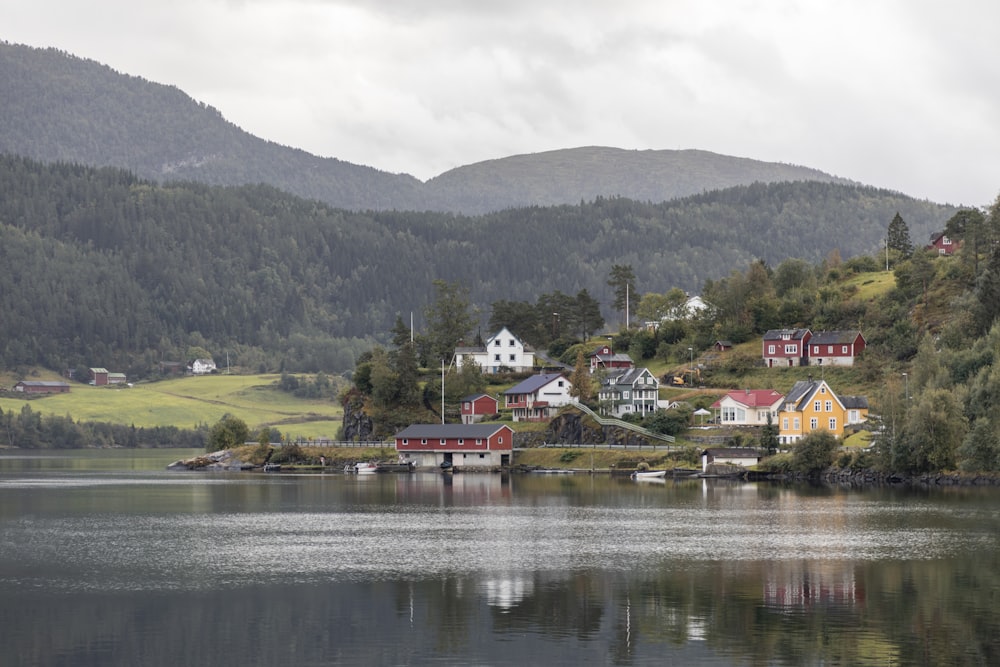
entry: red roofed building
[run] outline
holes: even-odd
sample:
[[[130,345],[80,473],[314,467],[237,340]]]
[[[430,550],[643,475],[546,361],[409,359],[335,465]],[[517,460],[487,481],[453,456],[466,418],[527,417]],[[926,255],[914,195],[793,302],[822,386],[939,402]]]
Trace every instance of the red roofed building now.
[[[746,389],[730,391],[710,407],[718,412],[719,424],[745,426],[762,426],[767,424],[767,418],[770,413],[772,423],[776,425],[778,412],[784,400],[784,395],[772,389],[761,389],[755,390]]]

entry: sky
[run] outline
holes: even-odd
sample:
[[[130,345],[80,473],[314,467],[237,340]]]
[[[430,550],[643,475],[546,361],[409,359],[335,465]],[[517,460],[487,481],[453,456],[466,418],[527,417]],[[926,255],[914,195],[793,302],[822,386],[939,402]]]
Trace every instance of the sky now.
[[[425,180],[455,167],[507,156],[583,146],[608,146],[629,149],[701,149],[721,154],[798,165],[943,204],[989,206],[1000,193],[1000,3],[983,0],[463,0],[30,0],[0,0],[0,40],[57,49],[160,84],[174,85],[255,136],[310,152]]]

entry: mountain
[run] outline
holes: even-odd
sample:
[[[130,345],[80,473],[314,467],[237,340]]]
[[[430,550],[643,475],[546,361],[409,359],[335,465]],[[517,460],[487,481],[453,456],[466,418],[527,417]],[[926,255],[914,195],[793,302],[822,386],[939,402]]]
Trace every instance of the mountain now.
[[[765,183],[807,181],[847,183],[850,182],[810,168],[725,156],[700,150],[627,150],[604,147],[585,147],[509,157],[481,162],[450,170],[426,182],[425,191],[428,201],[435,202],[438,209],[469,213],[484,213],[511,207],[535,205],[546,206],[577,203],[591,200],[596,196],[619,196],[639,201],[660,202],[689,195],[759,182]]]
[[[758,182],[802,181],[847,182],[816,170],[690,150],[631,151],[600,147],[578,148],[502,158],[453,169],[424,183],[409,175],[389,173],[331,158],[322,158],[252,136],[226,120],[218,110],[194,100],[179,89],[116,72],[109,67],[56,50],[0,43],[0,151],[49,162],[56,161],[124,168],[143,178],[157,181],[190,180],[213,185],[269,184],[288,192],[350,210],[428,210],[476,214],[514,207],[571,204],[614,196],[655,203],[702,192]]]
[[[492,304],[502,300],[534,303],[542,294],[588,292],[611,320],[613,294],[607,283],[614,264],[631,264],[635,273],[634,294],[665,293],[675,286],[693,292],[759,259],[773,267],[794,256],[817,264],[835,249],[845,258],[879,252],[889,222],[898,211],[918,244],[953,215],[954,209],[871,188],[813,181],[739,186],[656,204],[615,197],[571,205],[509,209],[481,216],[406,211],[352,212],[303,199],[266,185],[223,187],[186,182],[160,185],[119,169],[37,161],[0,154],[0,366],[13,368],[36,365],[52,368],[118,367],[142,378],[161,360],[184,358],[192,346],[213,354],[232,353],[232,363],[251,369],[346,370],[374,338],[386,340],[396,320],[414,314],[418,328],[435,294],[435,279],[465,287],[483,325],[488,321]]]

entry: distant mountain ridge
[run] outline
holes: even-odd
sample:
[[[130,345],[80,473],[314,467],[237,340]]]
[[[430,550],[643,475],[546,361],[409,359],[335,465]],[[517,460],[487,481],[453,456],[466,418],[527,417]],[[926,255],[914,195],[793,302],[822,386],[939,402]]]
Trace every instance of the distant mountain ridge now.
[[[573,204],[613,195],[653,203],[754,182],[817,181],[846,184],[851,182],[810,168],[726,156],[698,150],[627,150],[605,147],[584,147],[513,156],[485,161],[453,169],[423,183],[416,178],[315,155],[252,136],[225,119],[218,110],[198,102],[179,89],[116,72],[109,67],[56,50],[0,42],[0,151],[39,160],[125,168],[141,177],[158,181],[187,180],[216,185],[270,184],[287,192],[349,210],[415,210],[479,214],[515,207]]]

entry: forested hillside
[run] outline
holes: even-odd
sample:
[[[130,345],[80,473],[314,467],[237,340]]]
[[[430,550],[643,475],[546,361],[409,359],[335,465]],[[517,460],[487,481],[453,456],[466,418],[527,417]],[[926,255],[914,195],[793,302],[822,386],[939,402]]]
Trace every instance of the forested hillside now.
[[[106,66],[52,49],[39,49],[0,42],[0,151],[40,160],[120,167],[153,181],[188,180],[217,185],[270,184],[283,190],[349,210],[434,210],[474,214],[530,205],[575,204],[602,196],[620,196],[641,201],[659,202],[687,195],[755,182],[806,181],[844,182],[814,169],[724,156],[702,151],[636,151],[591,147],[509,157],[456,168],[424,183],[408,175],[392,174],[330,158],[323,158],[257,138],[228,122],[218,110],[197,102],[177,88],[118,73]]]
[[[408,212],[352,213],[289,195],[268,186],[225,188],[191,184],[156,185],[123,171],[62,164],[46,165],[22,158],[0,157],[0,295],[2,362],[5,366],[38,365],[56,369],[94,365],[117,366],[142,376],[160,360],[182,358],[189,346],[198,346],[254,370],[345,370],[371,337],[386,338],[397,317],[414,314],[418,328],[438,280],[465,285],[485,324],[495,300],[535,300],[541,293],[590,291],[611,321],[613,296],[606,280],[615,264],[632,264],[635,274],[634,292],[664,292],[675,286],[692,292],[757,258],[775,264],[790,256],[816,262],[835,249],[844,257],[879,249],[893,215],[899,211],[918,240],[944,225],[953,210],[864,187],[814,183],[745,186],[656,205],[615,198],[572,206],[515,209],[480,217]]]

